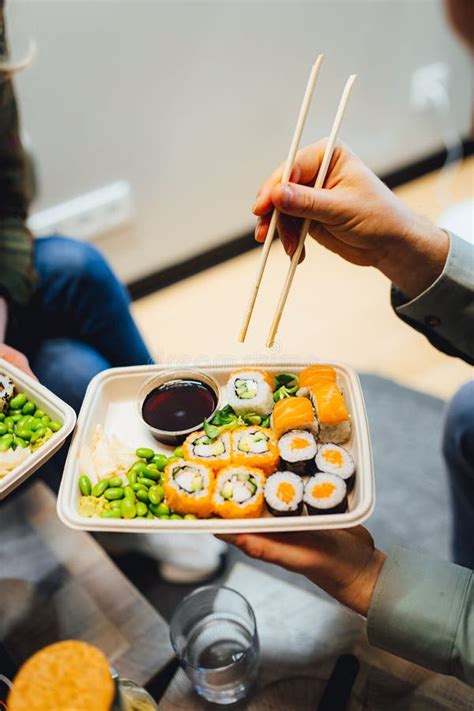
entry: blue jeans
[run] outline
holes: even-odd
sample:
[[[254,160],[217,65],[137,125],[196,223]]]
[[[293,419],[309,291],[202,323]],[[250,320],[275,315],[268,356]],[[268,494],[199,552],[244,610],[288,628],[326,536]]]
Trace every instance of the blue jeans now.
[[[34,258],[39,278],[38,289],[27,308],[13,308],[10,314],[6,342],[27,355],[33,370],[41,382],[78,411],[88,384],[94,375],[108,367],[140,365],[153,362],[151,356],[130,314],[128,294],[99,251],[90,244],[57,236],[36,240]],[[60,478],[59,463],[54,458],[56,473],[47,479],[56,489]]]
[[[454,562],[469,568],[474,568],[474,380],[463,386],[456,394],[448,406],[443,439],[443,452],[450,480],[453,515],[453,538],[452,545]]]

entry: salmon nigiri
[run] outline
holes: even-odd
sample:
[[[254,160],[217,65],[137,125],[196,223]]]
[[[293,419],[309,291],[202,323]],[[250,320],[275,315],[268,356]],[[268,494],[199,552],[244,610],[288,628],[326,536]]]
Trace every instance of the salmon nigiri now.
[[[290,430],[296,429],[301,430],[308,430],[315,433],[317,429],[313,408],[309,399],[304,397],[289,397],[275,403],[272,415],[272,425],[278,439],[284,434]]]

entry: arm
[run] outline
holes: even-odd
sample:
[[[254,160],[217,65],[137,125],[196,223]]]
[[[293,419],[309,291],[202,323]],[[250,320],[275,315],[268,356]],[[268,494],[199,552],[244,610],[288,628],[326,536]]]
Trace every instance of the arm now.
[[[294,572],[302,574],[342,603],[368,618],[367,626],[369,641],[380,648],[436,671],[454,675],[474,685],[474,581],[472,572],[451,563],[432,561],[416,553],[396,548],[387,556],[375,548],[370,535],[363,527],[352,529],[290,534],[222,536],[223,539],[240,547],[249,555],[284,567]]]
[[[274,206],[281,212],[278,228],[285,249],[291,257],[296,247],[302,218],[313,218],[309,234],[322,245],[356,265],[376,267],[394,284],[394,306],[398,315],[430,338],[437,347],[472,363],[474,356],[474,344],[467,334],[472,333],[474,322],[472,269],[474,248],[446,232],[410,210],[345,146],[337,146],[323,190],[316,190],[306,184],[312,183],[321,163],[325,145],[323,141],[298,152],[290,182],[287,186],[281,184],[282,168],[277,169],[264,184],[258,194],[253,212],[258,216],[256,240],[263,242]]]

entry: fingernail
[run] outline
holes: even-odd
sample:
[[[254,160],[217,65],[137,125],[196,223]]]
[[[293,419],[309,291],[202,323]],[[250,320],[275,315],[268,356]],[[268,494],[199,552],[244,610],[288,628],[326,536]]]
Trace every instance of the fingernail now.
[[[256,223],[255,230],[255,238],[258,242],[258,232],[261,224],[261,220],[259,219],[258,218]]]
[[[260,202],[261,196],[261,191],[258,191],[257,196],[256,194],[256,199],[254,203],[252,208],[252,212],[256,212],[255,211],[258,206]]]

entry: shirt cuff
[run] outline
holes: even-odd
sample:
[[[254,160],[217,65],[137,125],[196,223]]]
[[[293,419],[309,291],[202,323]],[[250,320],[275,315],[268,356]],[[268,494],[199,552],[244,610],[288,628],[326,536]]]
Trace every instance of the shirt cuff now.
[[[453,673],[451,661],[455,645],[456,635],[466,602],[466,596],[470,585],[472,572],[452,563],[431,560],[417,553],[396,547],[391,551],[382,568],[372,599],[367,618],[368,639],[371,644],[410,661],[442,673]]]

